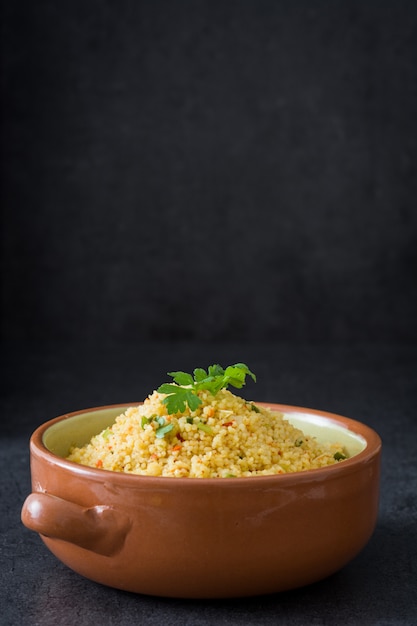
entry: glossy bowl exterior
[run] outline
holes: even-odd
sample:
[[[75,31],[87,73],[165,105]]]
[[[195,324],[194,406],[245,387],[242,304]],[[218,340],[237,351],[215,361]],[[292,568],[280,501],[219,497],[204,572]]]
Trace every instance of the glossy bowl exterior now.
[[[31,469],[33,493],[26,499],[22,511],[22,521],[29,528],[39,533],[47,546],[55,556],[79,574],[100,583],[128,591],[161,596],[192,598],[236,597],[283,591],[315,582],[337,571],[351,560],[367,543],[375,527],[378,508],[381,440],[373,430],[354,420],[322,412],[267,403],[270,408],[287,414],[305,414],[307,418],[350,433],[363,442],[362,451],[345,461],[330,467],[285,475],[238,478],[193,479],[138,476],[85,467],[68,461],[44,446],[50,428],[67,419],[88,420],[105,407],[69,414],[48,422],[36,430],[31,439]],[[110,407],[119,413],[128,406]]]

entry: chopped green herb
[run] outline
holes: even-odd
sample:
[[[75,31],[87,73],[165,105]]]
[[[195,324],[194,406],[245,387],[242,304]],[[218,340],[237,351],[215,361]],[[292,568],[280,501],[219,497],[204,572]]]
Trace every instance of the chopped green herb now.
[[[212,429],[208,424],[201,422],[197,422],[196,427],[200,430],[207,433],[207,434],[211,434],[213,433]]]
[[[144,429],[146,425],[150,424],[153,419],[153,417],[149,417],[143,416],[142,415],[141,422],[142,429]]]
[[[111,429],[107,428],[102,433],[102,437],[107,440],[109,436],[110,436],[112,432]]]
[[[250,406],[251,410],[257,413],[260,413],[260,409],[255,405],[252,403],[250,403]]]
[[[300,438],[298,439],[294,442],[294,444],[296,447],[300,447],[304,442],[304,440]]]
[[[181,371],[169,372],[168,375],[172,377],[175,384],[164,383],[158,388],[158,392],[162,393],[167,395],[162,401],[166,406],[169,414],[181,413],[185,411],[186,405],[194,412],[202,402],[198,395],[198,391],[204,390],[209,391],[212,395],[216,395],[220,389],[226,388],[230,385],[240,390],[245,384],[247,374],[256,382],[256,375],[243,363],[238,363],[223,369],[220,365],[216,364],[209,366],[207,371],[202,368],[195,368],[192,375]]]
[[[169,423],[169,424],[159,427],[155,432],[155,436],[158,438],[162,438],[168,433],[173,430],[174,426],[172,423]]]
[[[186,421],[189,424],[193,424],[193,420],[194,421],[192,417],[188,417],[187,416]]]
[[[347,458],[347,456],[339,452],[337,452],[334,454],[334,458],[336,461],[340,461],[343,460]]]

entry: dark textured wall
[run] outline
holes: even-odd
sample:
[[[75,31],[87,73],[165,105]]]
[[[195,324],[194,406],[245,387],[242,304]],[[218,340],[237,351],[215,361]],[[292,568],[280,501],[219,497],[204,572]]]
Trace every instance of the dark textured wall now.
[[[3,1],[3,335],[28,340],[135,340],[161,338],[327,341],[378,340],[416,340],[417,178],[416,2],[401,0],[388,2],[320,1],[109,1]]]

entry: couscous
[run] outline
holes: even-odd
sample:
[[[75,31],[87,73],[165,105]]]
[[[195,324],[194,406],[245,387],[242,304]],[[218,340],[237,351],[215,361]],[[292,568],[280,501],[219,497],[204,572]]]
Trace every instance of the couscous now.
[[[169,412],[168,395],[157,389],[138,406],[131,407],[117,417],[113,425],[96,435],[85,447],[71,449],[68,459],[81,464],[113,471],[152,476],[202,478],[222,477],[226,478],[278,474],[308,470],[338,463],[348,455],[340,444],[323,444],[294,427],[281,414],[250,402],[224,388],[212,392],[195,385],[195,402],[180,404],[181,411]],[[174,385],[160,387],[170,392]],[[179,390],[189,388],[179,386]]]

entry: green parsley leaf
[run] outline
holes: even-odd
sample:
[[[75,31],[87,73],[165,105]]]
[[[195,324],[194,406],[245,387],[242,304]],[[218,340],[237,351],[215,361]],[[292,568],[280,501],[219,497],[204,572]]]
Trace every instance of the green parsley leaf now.
[[[176,372],[169,372],[168,375],[172,377],[175,383],[176,383],[181,386],[193,385],[194,384],[194,380],[192,375],[184,372],[178,371]]]
[[[178,386],[165,384],[158,389],[159,392],[169,394],[161,401],[167,406],[168,414],[183,413],[188,403],[190,410],[196,410],[197,408],[202,402],[192,389],[182,387]]]
[[[172,394],[177,392],[178,388],[178,386],[173,384],[168,383],[164,383],[159,387],[157,391],[164,394]]]
[[[207,371],[202,368],[198,368],[194,369],[193,375],[184,372],[178,371],[168,373],[173,379],[176,384],[163,383],[157,390],[167,396],[161,401],[166,405],[169,414],[182,413],[185,411],[187,404],[191,411],[195,411],[202,402],[198,396],[198,392],[203,390],[208,391],[215,396],[222,388],[226,388],[230,385],[240,389],[245,385],[247,374],[256,382],[256,377],[254,373],[250,371],[247,365],[243,363],[238,363],[225,369],[218,364],[210,365]]]
[[[214,377],[221,376],[224,374],[224,370],[220,365],[216,364],[209,366],[208,371],[210,377]]]
[[[225,375],[242,382],[245,384],[245,378],[248,374],[256,383],[256,375],[250,371],[246,364],[242,363],[238,363],[233,366],[226,367]]]
[[[208,374],[207,374],[206,370],[205,370],[201,368],[195,368],[193,374],[194,372],[194,378],[197,383],[200,382],[206,378],[207,378]]]
[[[187,403],[190,409],[190,410],[195,411],[202,402],[202,400],[196,395],[191,391],[190,390],[189,395],[187,393]]]

